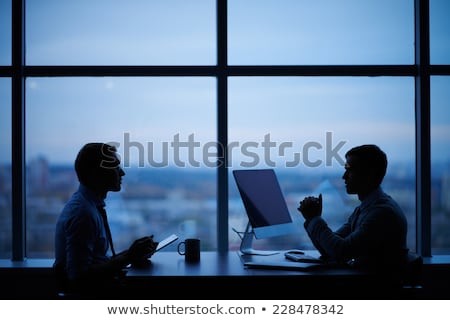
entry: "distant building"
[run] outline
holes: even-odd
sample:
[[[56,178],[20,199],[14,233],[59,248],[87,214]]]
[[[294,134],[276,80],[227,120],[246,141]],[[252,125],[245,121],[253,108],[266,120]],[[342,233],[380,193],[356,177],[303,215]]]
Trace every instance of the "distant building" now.
[[[49,185],[49,165],[48,161],[45,157],[41,156],[30,161],[29,166],[27,171],[28,187],[29,193],[32,195],[40,195],[44,194],[48,191]]]
[[[443,208],[447,211],[450,211],[450,171],[445,171],[442,176],[441,183],[442,187],[441,194],[441,204]]]

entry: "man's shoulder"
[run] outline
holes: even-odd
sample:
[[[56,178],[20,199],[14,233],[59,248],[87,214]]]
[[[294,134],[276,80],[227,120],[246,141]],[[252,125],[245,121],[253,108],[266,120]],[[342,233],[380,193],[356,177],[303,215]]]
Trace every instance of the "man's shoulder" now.
[[[403,214],[403,211],[397,201],[392,197],[388,194],[383,192],[373,203],[373,207],[376,209],[380,209],[384,211],[391,212],[400,213],[398,214]]]
[[[83,216],[88,216],[92,215],[92,213],[96,212],[96,208],[93,202],[83,196],[82,192],[76,191],[72,196],[66,203],[62,211],[62,214],[72,216],[72,215]]]
[[[398,206],[398,204],[396,200],[390,195],[387,193],[383,191],[380,195],[376,200],[377,203],[385,204],[390,205],[394,205]]]
[[[62,211],[57,224],[63,228],[68,232],[71,232],[68,230],[76,230],[81,227],[82,228],[88,228],[88,226],[96,226],[101,223],[99,215],[97,213],[95,208],[93,208],[84,202],[80,201],[73,200],[66,203]]]

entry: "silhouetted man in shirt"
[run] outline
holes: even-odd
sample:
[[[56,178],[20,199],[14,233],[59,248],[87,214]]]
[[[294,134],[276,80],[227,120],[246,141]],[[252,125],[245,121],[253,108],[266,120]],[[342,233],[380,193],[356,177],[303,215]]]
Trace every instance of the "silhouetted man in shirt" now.
[[[153,254],[157,244],[151,237],[144,237],[133,242],[129,249],[116,255],[106,217],[105,200],[108,192],[120,192],[122,178],[125,174],[120,165],[115,147],[101,143],[87,143],[79,152],[75,161],[75,170],[80,183],[78,189],[66,204],[57,222],[55,237],[55,260],[54,267],[60,281],[65,281],[64,290],[77,293],[82,296],[99,297],[115,296],[120,294],[123,269],[129,264],[147,259]],[[107,254],[109,248],[112,252],[112,256]]]
[[[398,278],[405,266],[408,252],[406,236],[407,236],[407,221],[403,212],[395,200],[383,191],[381,187],[387,168],[387,158],[384,152],[375,145],[362,145],[350,149],[346,154],[345,172],[342,177],[348,194],[356,194],[361,202],[345,223],[333,233],[322,216],[322,194],[317,197],[307,197],[302,200],[298,209],[305,219],[304,227],[313,243],[320,252],[323,258],[347,264],[359,269],[374,272],[381,275],[386,279],[391,277]]]

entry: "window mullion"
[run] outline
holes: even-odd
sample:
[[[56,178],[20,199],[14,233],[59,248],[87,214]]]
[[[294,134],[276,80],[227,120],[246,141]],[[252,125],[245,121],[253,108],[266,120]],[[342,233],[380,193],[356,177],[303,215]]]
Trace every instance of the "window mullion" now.
[[[417,252],[426,257],[431,256],[431,182],[430,139],[430,77],[429,12],[429,0],[415,0],[415,58],[418,69],[418,74],[415,79],[416,87],[415,93],[416,97],[416,199],[416,239],[416,246]]]
[[[217,188],[217,249],[220,254],[228,251],[228,165],[227,161],[228,129],[228,103],[227,99],[228,93],[227,81],[228,77],[227,72],[227,40],[227,0],[217,0],[217,63],[218,68],[217,83],[217,133],[218,145]]]
[[[13,236],[12,243],[12,260],[20,261],[25,259],[26,253],[26,238],[25,191],[25,105],[25,80],[23,71],[25,62],[25,47],[24,43],[25,35],[25,11],[24,4],[25,0],[12,1],[12,104],[12,204],[12,231]]]

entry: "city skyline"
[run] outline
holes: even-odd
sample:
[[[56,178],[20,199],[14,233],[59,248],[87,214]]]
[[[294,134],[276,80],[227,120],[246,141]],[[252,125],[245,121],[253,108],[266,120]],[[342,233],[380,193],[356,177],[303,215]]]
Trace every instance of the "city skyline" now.
[[[161,236],[166,233],[180,233],[179,224],[189,224],[188,234],[202,237],[207,247],[214,247],[215,240],[216,184],[215,171],[172,169],[143,170],[136,168],[127,170],[122,183],[123,187],[121,192],[108,194],[107,203],[111,226],[119,246],[124,246],[131,238],[151,232]],[[30,255],[51,254],[51,249],[47,254],[43,247],[52,248],[52,236],[55,221],[64,204],[76,189],[78,184],[74,170],[71,166],[53,166],[40,158],[27,171],[27,194],[28,230],[31,248]],[[259,246],[294,246],[299,240],[305,246],[311,245],[303,231],[296,207],[300,198],[308,194],[324,193],[324,215],[328,216],[331,226],[335,227],[344,221],[346,216],[357,203],[357,198],[345,194],[341,174],[304,175],[299,171],[276,170],[290,212],[299,232],[291,237],[287,236],[256,242]],[[229,189],[229,206],[230,246],[234,248],[239,245],[239,239],[230,228],[243,229],[248,220],[240,197],[230,172]],[[414,197],[414,176],[390,177],[386,179],[386,188],[397,198],[413,221],[414,208],[410,200]],[[4,178],[2,188],[9,189],[5,184],[9,180]],[[410,240],[414,239],[414,229],[411,229]]]

